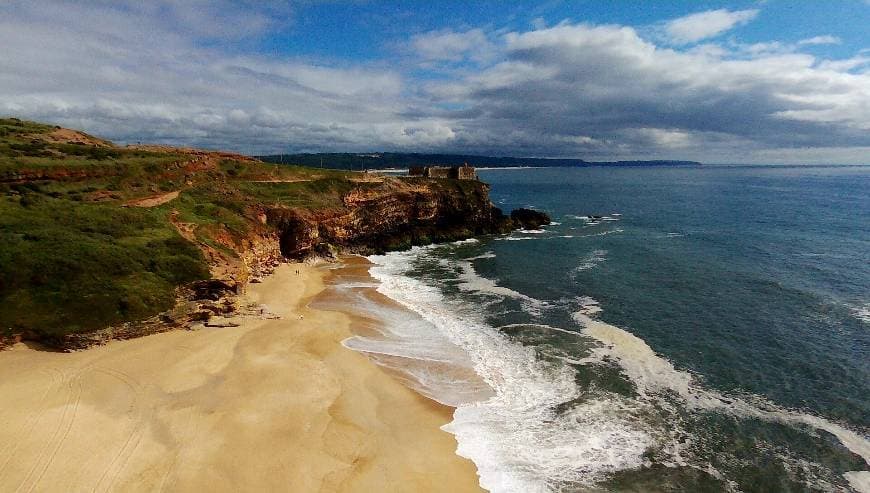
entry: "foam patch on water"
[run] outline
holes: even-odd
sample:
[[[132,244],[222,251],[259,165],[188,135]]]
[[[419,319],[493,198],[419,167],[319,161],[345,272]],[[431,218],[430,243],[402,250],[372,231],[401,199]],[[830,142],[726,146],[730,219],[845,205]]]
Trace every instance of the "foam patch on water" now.
[[[508,237],[504,237],[496,238],[496,241],[516,241],[537,240],[541,238],[536,237],[520,237],[510,236]]]
[[[610,230],[592,234],[585,235],[581,235],[578,237],[589,237],[604,236],[610,234],[619,233],[623,232],[623,229],[618,228],[616,229]]]
[[[455,263],[459,269],[458,281],[460,281],[457,287],[462,291],[508,298],[514,299],[520,301],[525,311],[537,316],[546,304],[534,298],[530,297],[511,289],[499,285],[493,280],[480,276],[476,271],[470,261],[463,260]]]
[[[415,312],[452,343],[465,351],[475,371],[492,389],[493,395],[485,400],[458,404],[453,420],[445,429],[456,436],[458,445],[457,453],[474,461],[478,469],[481,486],[493,492],[526,492],[549,491],[567,483],[591,483],[610,472],[640,466],[643,462],[643,454],[654,440],[630,418],[631,401],[614,398],[589,399],[565,412],[557,412],[558,406],[579,396],[573,370],[567,366],[546,363],[538,359],[534,350],[516,343],[470,314],[460,315],[451,309],[438,289],[405,275],[416,253],[402,252],[368,258],[375,264],[369,271],[380,282],[379,291]]]
[[[855,318],[867,324],[870,324],[870,302],[861,306],[853,307],[852,312]]]
[[[608,250],[598,249],[591,252],[591,253],[582,259],[579,265],[572,270],[571,275],[574,276],[580,272],[594,268],[602,262],[606,261]]]
[[[870,472],[866,471],[851,471],[844,474],[844,476],[850,484],[852,488],[862,493],[866,493],[870,492]]]
[[[479,255],[467,258],[464,260],[471,261],[485,259],[495,258],[496,254],[492,251],[487,251]]]
[[[714,391],[705,389],[696,384],[692,375],[685,371],[677,370],[670,361],[657,355],[642,339],[622,329],[595,319],[582,312],[576,312],[573,317],[583,328],[583,334],[599,341],[604,345],[594,351],[600,357],[607,356],[617,361],[625,373],[635,384],[641,396],[648,398],[653,394],[666,392],[675,394],[690,408],[727,413],[739,417],[749,417],[792,425],[804,425],[831,433],[848,449],[861,457],[870,466],[870,440],[847,428],[820,417],[785,409],[760,399],[755,403],[738,398],[726,397]],[[865,472],[859,471],[845,476],[853,485],[865,478]],[[858,489],[864,493],[870,491]]]
[[[410,316],[406,310],[376,302],[365,294],[360,288],[372,289],[381,285],[375,282],[366,287],[360,283],[343,283],[333,287],[342,294],[343,304],[351,304],[358,313],[378,321],[367,328],[375,334],[365,336],[357,335],[341,341],[344,346],[366,354],[378,363],[408,376],[406,383],[420,393],[446,405],[454,406],[490,395],[490,389],[473,371],[473,365],[466,352],[454,344],[433,326],[420,317]]]

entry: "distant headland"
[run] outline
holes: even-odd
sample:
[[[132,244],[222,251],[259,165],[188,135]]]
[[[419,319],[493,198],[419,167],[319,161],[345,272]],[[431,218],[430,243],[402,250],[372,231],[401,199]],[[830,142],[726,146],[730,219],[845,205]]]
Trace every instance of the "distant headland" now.
[[[476,155],[376,152],[374,153],[311,153],[285,154],[258,156],[260,160],[273,163],[283,163],[334,169],[350,169],[354,170],[377,169],[408,168],[418,166],[428,166],[435,163],[447,166],[459,166],[466,164],[477,167],[579,167],[602,166],[640,167],[659,166],[699,166],[703,164],[695,161],[669,160],[635,160],[599,162],[573,158],[546,158],[500,157]]]

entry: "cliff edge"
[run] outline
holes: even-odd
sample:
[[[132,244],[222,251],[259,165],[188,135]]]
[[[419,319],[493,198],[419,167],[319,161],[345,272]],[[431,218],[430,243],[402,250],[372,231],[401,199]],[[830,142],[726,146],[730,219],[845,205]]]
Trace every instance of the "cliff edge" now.
[[[0,346],[22,339],[36,340],[63,350],[81,349],[113,339],[124,339],[191,325],[240,310],[257,311],[257,307],[239,307],[235,297],[285,259],[301,260],[313,256],[328,257],[342,252],[373,253],[509,230],[526,223],[527,214],[510,218],[490,203],[488,185],[479,181],[399,177],[269,164],[238,154],[159,146],[121,146],[77,131],[15,119],[0,119],[0,240],[5,246],[0,255]]]

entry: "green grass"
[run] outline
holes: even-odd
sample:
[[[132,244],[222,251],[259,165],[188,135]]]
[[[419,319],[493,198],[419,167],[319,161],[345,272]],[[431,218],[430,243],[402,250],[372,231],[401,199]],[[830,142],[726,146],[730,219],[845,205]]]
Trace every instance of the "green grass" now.
[[[208,277],[208,268],[198,248],[182,238],[169,223],[163,211],[144,209],[131,209],[99,204],[86,204],[34,192],[17,197],[8,194],[0,199],[0,299],[0,328],[6,332],[31,331],[50,335],[91,330],[128,320],[144,318],[173,306],[174,288],[180,284]]]
[[[50,132],[60,127],[34,122],[21,120],[16,118],[0,118],[0,138],[18,136],[24,134],[38,134]]]
[[[349,179],[360,175],[344,171],[269,164],[230,158],[220,160],[214,170],[186,166],[195,157],[188,154],[54,142],[40,137],[58,127],[12,119],[0,119],[0,337],[26,331],[49,336],[90,331],[122,322],[147,318],[173,306],[178,286],[209,276],[209,267],[200,247],[230,259],[237,258],[252,235],[269,231],[256,217],[264,207],[307,209],[339,209],[343,207],[342,197],[352,190],[380,189],[396,182],[358,183]],[[481,192],[480,184],[450,180],[425,180],[428,187],[451,189],[459,201]],[[153,208],[123,207],[128,201],[171,191],[180,191],[179,198]],[[182,238],[168,218],[177,213],[177,221],[192,224],[195,243]],[[423,233],[394,239],[398,247],[428,239]]]

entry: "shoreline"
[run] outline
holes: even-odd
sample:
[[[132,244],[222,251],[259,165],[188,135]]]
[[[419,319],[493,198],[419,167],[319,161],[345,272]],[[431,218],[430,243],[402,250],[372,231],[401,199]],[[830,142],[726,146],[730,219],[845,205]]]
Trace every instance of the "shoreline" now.
[[[309,307],[312,299],[324,299],[328,268],[305,264],[282,264],[275,273],[249,288],[242,300],[264,306],[280,319],[237,317],[225,319],[240,326],[167,332],[71,353],[49,352],[20,344],[0,354],[0,393],[9,404],[0,410],[0,490],[144,490],[417,491],[482,491],[472,462],[457,455],[455,438],[439,428],[452,420],[452,410],[411,390],[364,355],[342,346],[342,341],[353,336],[350,306],[345,313]]]

